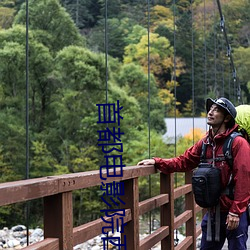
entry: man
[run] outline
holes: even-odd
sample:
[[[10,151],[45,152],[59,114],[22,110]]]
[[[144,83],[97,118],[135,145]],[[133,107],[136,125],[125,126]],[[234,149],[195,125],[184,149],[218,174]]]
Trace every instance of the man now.
[[[250,147],[248,142],[240,136],[235,137],[232,146],[233,164],[233,168],[232,172],[229,165],[223,158],[223,146],[226,139],[231,133],[238,130],[238,126],[235,122],[236,114],[236,110],[234,106],[228,99],[222,97],[216,100],[207,99],[206,103],[207,115],[207,123],[211,127],[204,137],[178,157],[167,159],[157,158],[142,160],[137,165],[155,165],[157,169],[166,174],[177,172],[182,172],[189,171],[197,167],[200,162],[200,158],[202,150],[202,143],[207,144],[206,159],[211,161],[216,167],[221,169],[221,184],[224,191],[229,183],[231,177],[234,185],[233,198],[230,199],[226,192],[221,195],[220,200],[220,234],[219,241],[215,240],[215,217],[214,212],[210,212],[212,225],[212,241],[207,241],[207,233],[208,211],[202,220],[202,229],[201,250],[209,249],[214,250],[222,249],[226,238],[228,239],[228,250],[242,250],[247,249],[246,243],[248,236],[248,224],[247,209],[250,198]],[[217,162],[216,158],[223,159]]]

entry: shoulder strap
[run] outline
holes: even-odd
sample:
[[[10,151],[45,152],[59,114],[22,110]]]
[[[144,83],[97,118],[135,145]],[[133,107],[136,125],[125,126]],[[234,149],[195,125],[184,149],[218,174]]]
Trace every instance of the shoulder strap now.
[[[202,143],[202,150],[201,154],[200,159],[201,162],[205,162],[206,156],[207,144],[203,142]]]
[[[232,169],[233,165],[232,147],[232,143],[234,139],[238,136],[242,136],[242,134],[238,132],[234,132],[232,133],[227,137],[225,142],[223,146],[223,151],[225,158],[231,169]]]

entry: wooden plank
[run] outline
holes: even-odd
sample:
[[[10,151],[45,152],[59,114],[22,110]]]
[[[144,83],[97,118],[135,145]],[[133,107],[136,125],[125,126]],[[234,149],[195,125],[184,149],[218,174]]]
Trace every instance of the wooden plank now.
[[[176,199],[182,196],[183,195],[187,194],[188,193],[192,192],[192,185],[190,184],[186,184],[177,188],[175,188],[174,193],[174,199]]]
[[[150,249],[156,244],[165,238],[169,235],[169,228],[168,226],[164,226],[162,227],[161,227],[151,234],[146,237],[140,241],[140,250],[146,250]]]
[[[175,247],[175,250],[177,250],[188,249],[193,243],[193,237],[191,236],[189,236],[187,237]]]
[[[117,181],[122,181],[131,179],[132,178],[136,178],[142,176],[146,176],[157,173],[157,171],[154,166],[149,165],[145,166],[128,166],[124,167],[122,173],[118,170],[116,170],[116,176],[114,177],[110,177],[114,174],[112,169],[109,170],[109,175],[111,175],[107,177],[107,175],[106,171],[102,171],[101,177],[106,178],[104,180],[100,178],[100,170],[91,171],[71,174],[57,176],[60,178],[59,183],[59,187],[61,192],[69,191],[79,189],[91,187],[101,185],[103,181],[103,183],[110,183],[114,181],[119,182]],[[117,176],[117,175],[121,175],[122,176]]]
[[[48,239],[44,239],[43,241],[32,244],[26,247],[22,248],[24,250],[59,250],[59,239],[53,238],[46,238]]]
[[[168,226],[169,228],[169,232],[168,236],[164,238],[161,242],[161,249],[164,250],[173,250],[174,248],[174,197],[174,181],[173,174],[167,175],[166,175],[162,173],[160,175],[160,193],[163,194],[169,194],[169,203],[162,205],[160,211],[160,216],[161,226]]]
[[[196,204],[195,207],[195,213],[197,213],[201,211],[202,211],[202,212],[206,210],[207,209],[204,209]]]
[[[195,202],[193,193],[192,192],[185,195],[185,210],[190,210],[192,214],[191,213],[191,217],[186,223],[186,236],[193,236],[195,240],[196,238],[196,204]],[[189,183],[190,184],[192,180],[192,173],[191,171],[185,173],[185,183]],[[196,240],[189,246],[188,250],[196,250]]]
[[[106,183],[110,182],[117,181],[127,180],[132,178],[136,178],[140,176],[147,176],[153,174],[157,172],[154,166],[133,166],[129,167],[123,167],[123,175],[120,177],[110,177],[105,180],[100,180],[100,172],[99,170],[69,174],[39,178],[30,179],[4,183],[0,183],[0,206],[41,198],[48,196],[53,195],[60,193],[96,186],[101,185],[101,182]],[[114,172],[110,169],[110,176]],[[106,172],[103,177],[107,176]]]
[[[82,243],[97,236],[102,234],[102,228],[108,225],[101,219],[101,218],[94,221],[89,222],[74,228],[73,231],[73,242],[74,246]],[[131,221],[131,213],[130,209],[126,209],[125,211],[125,215],[123,219],[124,219],[124,223]],[[103,218],[107,221],[111,221],[111,218],[109,217],[105,217]],[[120,217],[117,215],[115,215],[113,216],[114,220],[115,220]],[[119,221],[119,225],[121,225],[120,219]],[[106,230],[109,231],[111,230]]]
[[[37,178],[26,180],[17,181],[13,182],[3,183],[0,184],[0,206],[17,203],[17,202],[21,202],[30,200],[45,197],[43,196],[52,195],[58,193],[58,182],[57,178],[49,178],[45,177],[43,178]]]
[[[122,233],[121,237],[123,245],[124,244],[126,244],[126,249],[133,250],[139,250],[139,189],[138,178],[128,180],[124,181],[124,185],[125,195],[123,195],[122,199],[126,205],[122,204],[121,203],[121,208],[129,208],[131,211],[131,216],[132,220],[128,222],[124,228],[124,233]],[[124,245],[123,247],[122,245],[121,249],[125,249]]]
[[[197,225],[196,233],[196,237],[200,236],[202,232],[202,229],[200,225],[198,227]]]
[[[67,193],[58,194],[53,196],[45,197],[44,200],[44,238],[59,238],[60,249],[67,250],[73,250],[73,217],[72,196],[72,192],[65,192]]]
[[[152,210],[165,204],[169,202],[169,198],[168,194],[161,194],[156,196],[143,201],[139,203],[139,215],[142,215]]]
[[[188,210],[184,212],[174,219],[174,229],[177,229],[178,228],[186,222],[192,217],[192,211],[190,210]]]

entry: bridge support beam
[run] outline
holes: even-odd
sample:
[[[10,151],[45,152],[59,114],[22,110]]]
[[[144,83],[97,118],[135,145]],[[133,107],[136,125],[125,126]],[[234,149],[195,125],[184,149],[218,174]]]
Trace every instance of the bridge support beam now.
[[[192,217],[186,223],[186,237],[190,236],[193,238],[193,242],[191,246],[187,249],[190,250],[196,250],[196,205],[193,194],[192,192],[185,195],[185,208],[186,212],[188,210],[192,211]],[[192,177],[192,173],[191,171],[185,173],[185,183],[187,184],[191,184]]]
[[[57,195],[49,196],[44,198],[44,238],[58,238],[59,242],[60,250],[73,250],[73,215],[72,196],[72,192],[64,192],[66,193],[55,194]]]
[[[122,196],[122,200],[124,201],[125,205],[122,205],[122,208],[130,209],[131,211],[131,216],[132,220],[128,222],[126,226],[124,228],[124,232],[122,235],[122,241],[124,244],[124,236],[126,236],[126,243],[127,249],[132,250],[139,250],[139,195],[138,178],[133,178],[135,179],[125,180],[124,182],[124,186],[125,194],[126,195]],[[121,249],[125,249],[124,245]]]
[[[173,250],[174,248],[174,197],[174,181],[173,174],[166,175],[162,173],[160,175],[160,193],[163,194],[169,194],[169,203],[167,203],[162,206],[160,211],[161,215],[161,226],[168,226],[169,228],[169,235],[161,241],[161,250]]]

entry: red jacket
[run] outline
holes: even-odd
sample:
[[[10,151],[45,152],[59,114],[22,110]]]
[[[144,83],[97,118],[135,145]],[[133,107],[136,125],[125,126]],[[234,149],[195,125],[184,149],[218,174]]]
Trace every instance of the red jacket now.
[[[245,139],[238,135],[234,140],[232,145],[233,165],[233,178],[235,186],[234,187],[234,200],[230,200],[227,196],[223,194],[220,199],[221,211],[226,212],[230,211],[231,212],[240,215],[245,211],[250,200],[250,144]],[[216,135],[213,140],[210,136],[210,130],[206,135],[206,136],[184,152],[185,153],[178,157],[169,159],[154,158],[156,167],[162,172],[166,174],[176,172],[184,172],[189,171],[197,167],[200,162],[200,157],[202,149],[202,145],[203,141],[210,144],[207,147],[206,159],[213,159],[213,148],[214,146],[215,157],[223,157],[223,146],[225,139],[229,134],[238,129],[238,125],[235,125],[232,129],[228,129],[225,133]],[[215,162],[215,166],[221,169],[221,183],[223,190],[227,185],[230,178],[231,171],[226,161]]]

